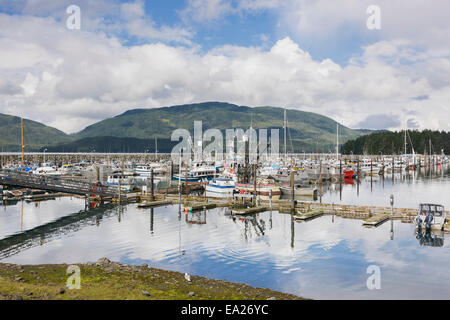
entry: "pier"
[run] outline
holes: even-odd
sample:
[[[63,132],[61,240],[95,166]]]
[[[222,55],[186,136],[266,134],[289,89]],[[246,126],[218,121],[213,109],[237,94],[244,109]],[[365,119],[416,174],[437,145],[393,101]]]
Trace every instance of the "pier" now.
[[[89,197],[92,196],[97,196],[103,199],[112,198],[110,199],[119,198],[127,199],[126,195],[120,193],[117,188],[112,187],[98,183],[93,184],[88,182],[71,178],[66,178],[55,176],[38,176],[25,173],[0,171],[0,184],[2,185],[32,189],[36,189],[60,193],[85,196]]]

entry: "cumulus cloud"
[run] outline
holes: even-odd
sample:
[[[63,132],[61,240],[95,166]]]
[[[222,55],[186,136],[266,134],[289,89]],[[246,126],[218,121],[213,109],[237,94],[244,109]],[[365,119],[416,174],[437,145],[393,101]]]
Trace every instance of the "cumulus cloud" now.
[[[327,115],[350,127],[371,126],[395,129],[418,124],[422,128],[449,130],[450,79],[445,71],[450,67],[449,57],[437,57],[427,49],[417,50],[417,44],[407,39],[383,40],[363,47],[361,55],[356,55],[344,66],[330,59],[317,60],[290,37],[285,37],[268,47],[247,47],[226,45],[204,52],[197,46],[175,45],[163,40],[128,46],[113,34],[91,30],[67,30],[64,22],[52,17],[43,17],[0,14],[0,96],[3,102],[0,107],[0,112],[24,116],[52,125],[67,132],[77,131],[92,123],[136,107],[146,108],[205,101],[223,101],[251,106],[270,105],[299,109]],[[143,2],[136,1],[122,5],[118,10],[130,33],[134,22],[142,20],[149,28],[148,34],[155,31],[149,18],[143,15]],[[177,35],[161,27],[154,38],[169,38],[167,34]],[[397,121],[388,122],[379,115],[385,115]],[[179,44],[190,37],[181,33]],[[256,2],[247,1],[248,6],[256,8]],[[419,122],[408,122],[412,114]],[[427,99],[412,99],[426,95]],[[267,1],[266,6],[273,2]]]
[[[377,130],[385,129],[394,128],[400,127],[401,123],[398,116],[389,115],[383,114],[377,114],[373,115],[370,115],[363,121],[356,125],[359,127]],[[408,124],[410,123],[409,120],[411,120],[412,119],[408,119]]]
[[[303,0],[292,0],[279,7],[281,29],[290,31],[294,39],[312,41],[327,46],[326,42],[331,43],[347,42],[349,38],[355,38],[367,40],[384,40],[407,39],[413,41],[418,45],[427,47],[432,55],[439,55],[448,54],[450,50],[448,46],[450,27],[450,21],[447,14],[450,9],[450,3],[445,0],[436,0],[431,4],[422,0],[411,0],[406,2],[399,0],[379,0],[375,3],[371,0],[343,0],[337,1],[319,0],[315,1]],[[366,23],[369,16],[366,11],[369,6],[375,4],[381,8],[381,30],[373,31],[367,28]]]
[[[255,13],[264,10],[277,8],[282,5],[283,1],[279,0],[243,0],[239,1],[225,0],[188,0],[187,5],[185,8],[179,11],[180,16],[182,17],[184,21],[192,21],[202,23],[206,22],[207,23],[218,20],[230,15],[249,13]]]
[[[129,35],[138,37],[139,39],[148,40],[156,39],[168,42],[173,42],[182,43],[188,45],[192,45],[191,38],[193,37],[193,33],[182,27],[175,27],[163,26],[160,28],[157,27],[155,22],[145,13],[145,4],[143,0],[139,0],[129,3],[125,3],[121,5],[121,15],[125,20],[124,25],[126,30]]]

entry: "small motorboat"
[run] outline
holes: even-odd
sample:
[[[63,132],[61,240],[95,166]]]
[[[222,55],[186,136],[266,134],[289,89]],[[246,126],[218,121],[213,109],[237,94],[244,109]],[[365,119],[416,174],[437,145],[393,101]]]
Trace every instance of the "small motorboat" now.
[[[317,196],[318,192],[318,189],[314,187],[305,186],[298,184],[294,186],[294,196]],[[280,186],[281,191],[283,195],[291,195],[292,193],[292,187],[287,184],[284,184]]]
[[[347,179],[354,179],[352,178],[356,177],[356,175],[354,171],[349,169],[350,170],[345,170],[344,173],[344,178]]]
[[[234,180],[227,178],[223,177],[219,177],[210,181],[209,182],[206,186],[206,191],[210,193],[217,194],[221,194],[232,195],[235,188],[235,184]]]
[[[422,229],[420,228],[429,229],[434,229],[443,230],[447,221],[446,216],[444,209],[444,206],[436,204],[420,204],[419,211],[414,221],[417,228]]]

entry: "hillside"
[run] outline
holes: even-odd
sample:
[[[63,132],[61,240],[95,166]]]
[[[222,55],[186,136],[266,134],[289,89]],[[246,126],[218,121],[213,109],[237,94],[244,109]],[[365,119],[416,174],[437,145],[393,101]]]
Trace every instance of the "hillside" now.
[[[368,154],[375,155],[380,153],[385,154],[404,154],[404,143],[405,135],[404,131],[396,132],[383,131],[360,137],[356,139],[348,141],[342,146],[341,151],[344,154]],[[441,154],[443,149],[448,154],[450,147],[450,132],[436,131],[427,130],[421,131],[413,130],[415,131],[408,131],[407,140],[407,153],[412,154],[411,142],[416,154],[429,154],[430,142],[431,140],[431,146],[432,154]]]
[[[171,134],[175,129],[183,128],[193,132],[194,121],[202,121],[204,131],[210,128],[216,128],[222,130],[234,128],[241,128],[246,129],[252,124],[255,129],[264,128],[280,128],[280,139],[283,139],[283,125],[284,109],[273,107],[257,107],[253,108],[218,102],[203,103],[151,109],[134,109],[112,118],[106,119],[90,126],[73,136],[78,139],[92,137],[126,137],[142,139],[153,139],[157,137],[163,139],[170,139]],[[336,140],[336,122],[330,118],[313,113],[291,110],[287,110],[287,117],[289,125],[288,140],[288,152],[293,148],[295,152],[309,151],[334,152]],[[341,143],[368,133],[368,130],[353,130],[340,125],[339,133]]]
[[[60,143],[71,141],[73,138],[65,133],[52,127],[47,126],[41,123],[32,120],[24,119],[24,139],[25,151],[34,151],[40,148]],[[3,151],[18,152],[21,150],[21,120],[19,117],[2,114],[0,114],[0,147]]]
[[[123,137],[123,138],[107,136],[108,137],[92,137],[84,138],[69,142],[56,145],[55,146],[47,147],[47,152],[77,152],[88,153],[92,152],[103,153],[146,153],[154,154],[156,144],[154,139],[143,139]],[[172,149],[178,142],[171,142],[170,139],[158,139],[158,153],[170,153]]]

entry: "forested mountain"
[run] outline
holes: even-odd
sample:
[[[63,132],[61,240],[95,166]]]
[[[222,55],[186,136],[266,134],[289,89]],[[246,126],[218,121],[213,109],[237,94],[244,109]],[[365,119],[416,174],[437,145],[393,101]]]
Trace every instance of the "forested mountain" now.
[[[392,132],[388,131],[384,131],[362,136],[353,140],[348,141],[342,146],[341,151],[344,154],[368,154],[375,155],[380,153],[385,154],[405,154],[405,131]],[[421,131],[413,130],[415,131],[408,130],[406,136],[407,147],[406,152],[408,154],[412,154],[412,146],[416,154],[430,154],[430,141],[431,143],[431,154],[441,154],[443,149],[444,153],[450,153],[450,132],[425,130]]]

